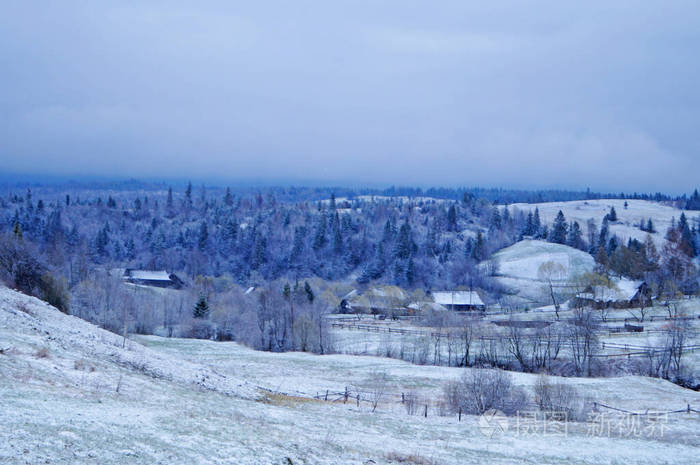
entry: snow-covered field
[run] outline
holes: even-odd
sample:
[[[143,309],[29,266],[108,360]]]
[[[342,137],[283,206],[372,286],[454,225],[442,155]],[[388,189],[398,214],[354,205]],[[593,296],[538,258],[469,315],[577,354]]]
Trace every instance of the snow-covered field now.
[[[605,215],[614,207],[619,221],[610,224],[610,234],[617,234],[625,243],[628,238],[635,238],[643,242],[646,237],[647,233],[639,229],[640,222],[651,218],[656,231],[652,236],[659,247],[664,243],[664,236],[673,219],[678,220],[683,211],[657,202],[641,200],[607,199],[593,200],[543,203],[535,204],[514,204],[510,207],[526,212],[530,211],[534,212],[535,208],[539,209],[541,220],[550,227],[560,209],[568,221],[578,221],[585,235],[587,231],[586,224],[589,219],[593,219],[599,230]],[[699,216],[697,212],[685,212],[689,220],[694,220]],[[627,201],[628,207],[624,208]]]
[[[523,240],[494,254],[492,259],[498,263],[498,275],[520,279],[539,280],[538,270],[543,263],[553,262],[562,266],[565,272],[561,279],[565,281],[583,273],[592,271],[594,266],[593,257],[589,254],[568,246],[537,240]]]
[[[547,262],[552,262],[562,266],[564,273],[555,280],[563,285],[576,276],[593,270],[595,264],[592,255],[571,247],[539,240],[523,240],[494,254],[490,261],[497,263],[496,274],[496,280],[508,289],[517,293],[515,297],[522,303],[520,305],[542,303],[548,299],[548,293],[545,289],[545,284],[538,272],[541,265]]]
[[[365,384],[372,371],[383,370],[389,375],[391,394],[414,388],[426,397],[439,393],[446,381],[460,376],[462,369],[414,366],[397,360],[345,355],[319,356],[297,353],[277,354],[257,352],[233,343],[141,337],[128,341],[122,349],[123,339],[74,317],[67,316],[36,300],[0,287],[0,464],[51,463],[80,464],[141,463],[156,464],[270,464],[505,463],[695,463],[700,447],[698,414],[671,415],[661,434],[624,437],[593,431],[586,423],[570,423],[566,432],[527,434],[513,427],[493,436],[483,434],[477,417],[438,416],[434,414],[410,416],[388,396],[374,414],[366,404],[320,402],[309,398],[309,394]],[[661,380],[636,377],[604,379],[564,379],[600,402],[633,410],[700,407],[700,395]],[[534,375],[514,374],[514,382],[529,390],[535,380]],[[260,387],[297,395],[268,395]]]

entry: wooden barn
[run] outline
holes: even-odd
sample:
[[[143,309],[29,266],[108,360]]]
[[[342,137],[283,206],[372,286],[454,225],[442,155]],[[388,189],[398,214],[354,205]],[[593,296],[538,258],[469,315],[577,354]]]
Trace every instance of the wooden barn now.
[[[602,286],[590,286],[581,293],[576,296],[579,304],[599,309],[604,308],[627,308],[652,306],[652,294],[649,285],[643,281],[634,281],[627,279],[621,279],[613,282],[612,287]]]
[[[479,295],[476,291],[436,291],[438,292],[431,292],[434,302],[444,307],[449,310],[458,311],[471,311],[475,310],[479,311],[483,311],[487,308]]]
[[[178,276],[173,273],[168,274],[165,270],[159,271],[137,270],[130,269],[126,269],[124,273],[123,279],[129,283],[155,287],[179,289],[183,287],[184,283]]]

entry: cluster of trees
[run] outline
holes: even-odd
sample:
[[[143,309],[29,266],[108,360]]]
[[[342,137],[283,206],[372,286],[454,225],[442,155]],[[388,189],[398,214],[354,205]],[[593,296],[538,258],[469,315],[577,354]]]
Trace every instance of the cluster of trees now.
[[[229,189],[219,197],[210,196],[204,188],[198,193],[189,185],[181,194],[171,191],[110,193],[86,198],[87,193],[53,193],[51,199],[36,199],[30,189],[22,196],[13,193],[0,199],[0,223],[2,229],[33,243],[55,271],[66,277],[71,288],[86,278],[90,269],[122,267],[179,271],[193,279],[199,275],[231,275],[239,284],[256,284],[281,278],[296,279],[317,276],[326,279],[341,279],[354,273],[360,283],[374,280],[406,286],[430,287],[460,284],[467,269],[476,273],[475,263],[488,257],[492,251],[515,242],[523,217],[522,213],[501,212],[488,201],[467,196],[461,201],[386,199],[361,199],[336,201],[333,195],[326,201],[284,203],[271,196],[254,195],[234,196]]]
[[[461,200],[386,198],[344,198],[337,202],[332,192],[328,200],[315,202],[279,202],[272,193],[235,195],[228,189],[213,197],[203,186],[197,194],[190,183],[180,194],[172,190],[111,192],[104,196],[90,192],[51,192],[51,198],[36,198],[30,189],[23,195],[12,193],[0,198],[0,225],[4,231],[35,244],[46,263],[72,287],[84,279],[91,268],[129,267],[183,272],[192,279],[199,275],[230,275],[240,285],[257,284],[282,278],[295,280],[315,276],[332,281],[353,275],[360,284],[374,281],[423,288],[487,285],[476,266],[493,252],[526,236],[564,244],[589,252],[619,274],[631,275],[648,272],[643,255],[654,256],[648,245],[634,241],[624,245],[608,228],[618,217],[613,208],[603,220],[599,230],[591,220],[583,227],[577,221],[568,222],[561,211],[550,226],[541,221],[538,209],[528,213],[504,206],[500,207],[463,189]],[[683,214],[670,238],[691,258],[697,254],[700,236]],[[650,219],[645,227],[654,230]],[[395,189],[387,193],[402,193]]]
[[[561,211],[550,225],[541,220],[538,208],[531,213],[500,205],[462,189],[459,200],[412,198],[338,198],[332,192],[324,201],[280,201],[273,191],[262,193],[196,190],[190,184],[180,193],[167,189],[157,190],[93,191],[51,190],[38,199],[32,190],[0,196],[0,278],[13,286],[111,330],[151,333],[159,329],[170,335],[238,340],[256,348],[274,351],[305,350],[323,353],[333,349],[323,315],[338,305],[333,296],[306,282],[316,277],[326,281],[352,279],[361,286],[377,281],[409,288],[480,288],[496,293],[501,291],[478,263],[489,258],[491,253],[527,236],[571,246],[595,255],[600,274],[646,278],[663,295],[697,291],[697,273],[692,261],[700,250],[700,234],[683,213],[667,232],[665,245],[660,252],[649,235],[643,243],[632,238],[624,245],[609,229],[618,218],[613,208],[598,227],[592,219],[583,227],[576,221],[569,222]],[[551,341],[564,340],[573,348],[574,373],[588,373],[594,344],[583,321],[567,334],[522,339],[514,329],[507,338],[480,345],[478,355],[469,350],[474,331],[468,327],[426,344],[402,347],[400,356],[416,362],[444,364],[442,344],[448,349],[447,364],[483,363],[498,366],[505,360],[516,361],[525,372],[551,368],[559,350]],[[153,293],[126,286],[112,270],[125,267],[182,272],[190,283],[186,291]],[[312,194],[307,189],[302,192],[284,191],[284,198]],[[424,192],[448,198],[456,192]],[[248,294],[241,290],[252,285],[257,288]],[[499,191],[516,197],[518,193]]]

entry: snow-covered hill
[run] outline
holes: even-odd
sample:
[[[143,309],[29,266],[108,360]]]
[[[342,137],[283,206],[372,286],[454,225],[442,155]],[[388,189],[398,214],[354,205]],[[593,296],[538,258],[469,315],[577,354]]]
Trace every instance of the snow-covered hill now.
[[[568,246],[537,240],[523,240],[494,254],[492,260],[498,263],[497,274],[506,277],[529,280],[539,280],[538,271],[541,265],[546,262],[553,262],[562,266],[566,274],[559,279],[567,280],[583,273],[592,271],[594,266],[594,258],[589,254]]]
[[[444,382],[459,377],[464,369],[416,366],[398,360],[340,355],[325,357],[297,353],[281,354],[257,352],[234,343],[156,338],[136,338],[150,347],[131,340],[122,348],[122,338],[59,311],[37,300],[0,287],[0,464],[52,463],[67,464],[385,464],[571,463],[574,459],[584,463],[691,463],[698,457],[697,418],[684,414],[670,419],[664,434],[653,439],[590,434],[586,423],[571,424],[565,435],[519,434],[514,428],[499,436],[487,437],[480,431],[478,417],[440,416],[430,397],[430,416],[408,415],[401,404],[390,399],[373,414],[368,406],[316,401],[303,396],[262,396],[257,385],[308,392],[362,385],[377,368],[388,372],[391,394],[414,388],[423,395],[440,393]],[[615,379],[565,379],[598,400],[627,408],[682,407],[687,401],[697,408],[699,395],[661,380],[632,377]],[[533,385],[536,375],[514,373],[514,382],[526,388]]]
[[[635,238],[643,242],[646,237],[647,233],[639,228],[640,223],[651,219],[657,233],[651,234],[658,246],[664,243],[664,236],[673,219],[678,220],[683,211],[657,202],[641,200],[606,199],[593,200],[528,204],[522,203],[514,204],[510,207],[526,212],[533,211],[538,207],[541,219],[547,225],[551,225],[558,212],[562,211],[568,221],[578,221],[585,235],[587,231],[586,224],[589,219],[594,219],[597,229],[599,229],[606,214],[614,207],[619,221],[610,224],[610,234],[617,234],[624,242],[629,238]],[[698,212],[685,212],[689,219],[698,217]]]
[[[490,261],[496,264],[496,280],[517,295],[512,303],[516,305],[528,305],[545,303],[547,299],[544,287],[545,283],[539,273],[540,266],[547,262],[553,262],[563,267],[564,273],[556,279],[560,286],[565,286],[568,281],[583,273],[592,271],[595,263],[593,257],[589,254],[568,246],[537,240],[523,240],[494,254]]]

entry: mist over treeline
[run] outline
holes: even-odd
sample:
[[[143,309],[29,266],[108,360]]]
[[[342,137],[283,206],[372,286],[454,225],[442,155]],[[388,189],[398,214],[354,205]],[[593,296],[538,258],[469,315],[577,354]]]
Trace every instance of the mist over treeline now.
[[[393,185],[387,187],[353,186],[348,184],[330,185],[319,185],[318,183],[294,184],[282,184],[245,182],[241,181],[229,183],[215,182],[194,182],[184,179],[175,180],[113,179],[95,177],[69,178],[58,176],[41,176],[37,175],[25,176],[0,174],[0,193],[5,195],[23,191],[30,187],[36,194],[56,195],[70,191],[77,193],[84,191],[88,195],[98,195],[102,191],[116,190],[127,196],[131,193],[140,191],[149,192],[165,191],[169,188],[184,191],[189,183],[197,189],[205,188],[213,195],[227,191],[240,196],[257,194],[274,195],[278,201],[296,201],[329,199],[332,193],[337,197],[352,197],[369,195],[386,196],[428,197],[443,199],[462,200],[467,195],[499,204],[522,203],[536,203],[560,201],[591,200],[606,198],[620,198],[648,200],[678,203],[682,207],[689,197],[685,194],[676,195],[660,192],[609,192],[569,189],[517,189],[498,187],[424,187]]]

